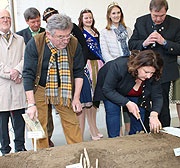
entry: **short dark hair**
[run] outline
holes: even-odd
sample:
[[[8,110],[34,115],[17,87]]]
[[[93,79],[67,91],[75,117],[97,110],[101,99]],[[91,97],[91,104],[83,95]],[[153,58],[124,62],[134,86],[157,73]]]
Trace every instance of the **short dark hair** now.
[[[165,0],[151,0],[149,7],[150,11],[152,11],[152,9],[153,9],[158,12],[164,7],[165,7],[166,12],[168,9],[168,2]]]
[[[43,16],[43,21],[46,21],[47,23],[47,19],[54,14],[59,14],[58,10],[55,9],[51,7],[49,7],[44,11]]]
[[[40,13],[36,8],[32,7],[27,9],[26,9],[24,13],[24,17],[26,21],[29,21],[29,19],[34,19],[38,17],[40,17]]]
[[[154,67],[156,71],[155,72],[153,76],[156,80],[159,80],[161,76],[163,67],[163,61],[161,55],[157,53],[152,50],[145,50],[143,51],[133,50],[129,58],[127,66],[128,66],[128,71],[133,77],[137,77],[138,73],[137,72],[138,69],[144,66],[150,66]]]

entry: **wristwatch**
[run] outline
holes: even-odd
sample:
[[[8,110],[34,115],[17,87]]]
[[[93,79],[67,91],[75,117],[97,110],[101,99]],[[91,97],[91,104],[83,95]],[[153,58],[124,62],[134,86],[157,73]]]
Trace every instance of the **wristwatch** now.
[[[28,104],[27,108],[29,108],[33,106],[36,106],[36,104]]]

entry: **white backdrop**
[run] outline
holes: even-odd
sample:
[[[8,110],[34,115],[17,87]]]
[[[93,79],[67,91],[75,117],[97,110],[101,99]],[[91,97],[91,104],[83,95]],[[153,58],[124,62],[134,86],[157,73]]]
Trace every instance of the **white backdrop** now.
[[[26,9],[30,7],[36,7],[40,12],[42,16],[44,10],[48,7],[53,7],[59,11],[59,12],[64,13],[71,17],[74,23],[78,23],[78,18],[81,10],[85,8],[89,8],[93,12],[96,23],[95,22],[95,26],[100,32],[106,25],[106,14],[107,6],[114,0],[60,0],[14,0],[15,15],[15,19],[16,31],[18,31],[22,29],[27,27],[27,26],[24,20],[23,14]],[[133,30],[136,18],[142,15],[149,13],[149,6],[150,0],[117,0],[114,2],[118,2],[122,9],[125,17],[125,24]],[[180,18],[180,14],[179,10],[180,6],[180,0],[168,0],[169,7],[168,14]],[[42,23],[42,27],[45,27],[45,24],[43,20]]]

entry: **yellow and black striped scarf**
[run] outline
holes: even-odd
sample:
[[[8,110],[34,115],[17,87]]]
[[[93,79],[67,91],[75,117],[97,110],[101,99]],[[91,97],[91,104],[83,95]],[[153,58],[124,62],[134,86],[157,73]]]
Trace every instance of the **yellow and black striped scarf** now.
[[[69,106],[72,98],[72,86],[71,77],[68,59],[67,52],[66,48],[61,51],[54,47],[47,37],[46,36],[46,41],[47,45],[51,51],[52,54],[51,55],[48,68],[45,91],[46,101],[47,105],[50,101],[51,104],[59,104],[70,107]],[[55,56],[57,55],[57,61],[60,79],[60,99],[58,93],[58,88],[57,69],[56,60]]]

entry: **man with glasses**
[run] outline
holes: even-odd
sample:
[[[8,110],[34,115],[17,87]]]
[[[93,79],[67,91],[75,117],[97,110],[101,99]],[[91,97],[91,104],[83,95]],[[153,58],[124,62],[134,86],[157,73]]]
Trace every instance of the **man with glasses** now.
[[[166,0],[151,0],[149,8],[150,14],[140,17],[136,21],[134,30],[132,35],[129,41],[129,46],[130,50],[136,49],[139,50],[144,50],[151,49],[157,52],[162,56],[164,63],[163,71],[161,79],[161,85],[163,92],[163,107],[159,116],[160,121],[163,127],[170,126],[170,122],[171,120],[170,115],[169,102],[169,98],[170,82],[176,80],[179,76],[178,68],[177,63],[177,55],[180,55],[180,21],[179,19],[166,14],[168,9],[168,4]]]
[[[37,34],[38,34],[45,31],[45,29],[41,27],[40,28],[41,24],[40,12],[35,8],[32,7],[27,9],[26,10],[24,13],[24,17],[26,22],[29,26],[29,27],[18,32],[16,33],[24,37],[25,44],[27,44],[30,39]]]
[[[8,154],[11,151],[9,134],[8,130],[8,126],[9,118],[11,118],[11,121],[14,132],[14,136],[15,152],[26,151],[24,144],[25,143],[24,134],[25,128],[25,124],[22,116],[25,112],[26,102],[26,98],[22,80],[23,80],[22,75],[23,64],[24,56],[25,43],[22,37],[10,31],[11,23],[11,18],[9,12],[6,9],[0,10],[0,68],[0,124],[0,143],[1,145],[0,150],[2,153],[2,155]]]
[[[26,47],[25,53],[23,75],[24,81],[24,85],[26,93],[28,103],[28,107],[27,112],[32,120],[38,117],[43,128],[47,136],[47,121],[48,107],[53,104],[56,110],[60,114],[61,120],[62,125],[67,143],[70,144],[80,142],[82,141],[81,132],[77,118],[75,114],[81,112],[82,109],[81,104],[79,99],[83,81],[83,73],[84,63],[81,46],[80,45],[75,37],[71,36],[71,31],[73,27],[70,17],[65,15],[57,14],[52,16],[48,20],[46,27],[46,32],[40,34],[36,36],[30,40]],[[40,148],[45,148],[49,147],[48,137],[38,140],[37,147]]]

